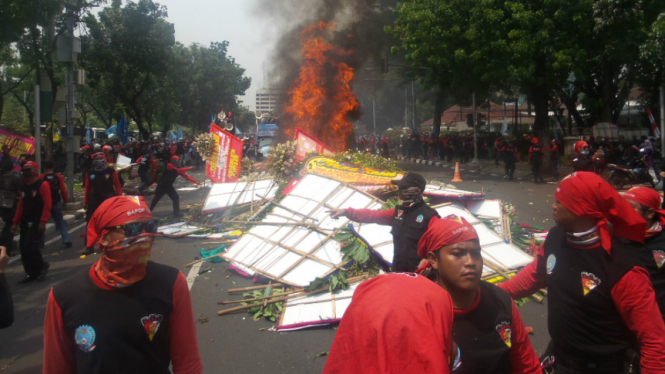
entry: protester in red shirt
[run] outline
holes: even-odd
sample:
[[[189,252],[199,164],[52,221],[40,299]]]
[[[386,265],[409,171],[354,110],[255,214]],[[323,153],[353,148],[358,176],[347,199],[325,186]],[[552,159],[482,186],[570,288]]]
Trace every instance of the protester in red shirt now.
[[[473,227],[462,218],[453,216],[446,219],[433,218],[430,222],[428,230],[419,241],[418,250],[420,257],[428,260],[431,267],[437,276],[437,283],[451,295],[454,309],[453,340],[459,348],[461,359],[459,365],[455,370],[456,374],[486,374],[502,373],[525,374],[542,374],[540,363],[531,345],[519,313],[509,295],[495,285],[481,280],[483,261],[478,235]]]
[[[179,196],[173,185],[178,176],[181,176],[191,182],[199,184],[199,182],[190,176],[186,174],[186,171],[195,168],[193,167],[178,168],[179,160],[179,156],[173,155],[166,167],[166,171],[162,175],[159,181],[152,201],[150,207],[152,211],[159,201],[164,195],[168,195],[171,199],[173,203],[174,215],[176,217],[181,217],[179,205]]]
[[[529,296],[545,286],[548,290],[548,325],[553,347],[544,363],[553,364],[554,372],[595,373],[624,373],[624,360],[632,356],[632,349],[638,349],[641,357],[640,363],[632,363],[634,371],[639,364],[642,374],[662,373],[665,366],[665,324],[660,314],[648,273],[641,265],[636,248],[617,239],[622,238],[637,242],[644,242],[646,222],[609,184],[596,174],[588,172],[575,172],[561,182],[554,196],[556,200],[552,206],[556,226],[550,230],[543,247],[534,261],[513,278],[499,285],[514,299]],[[609,231],[608,221],[612,225],[613,235]]]
[[[52,203],[50,185],[41,179],[38,171],[39,167],[36,162],[28,161],[22,166],[22,174],[23,184],[21,188],[21,196],[10,232],[15,232],[16,227],[20,225],[20,234],[19,244],[21,259],[26,275],[18,284],[21,284],[35,280],[43,280],[47,274],[50,264],[44,261],[41,252],[46,224],[50,215]]]
[[[197,344],[196,330],[188,286],[184,274],[175,268],[148,261],[158,224],[154,219],[143,198],[138,196],[123,196],[107,199],[94,214],[88,226],[88,245],[98,243],[104,255],[92,267],[53,287],[48,298],[44,330],[44,374],[91,373],[170,373],[170,366],[175,374],[201,374],[202,366]]]
[[[426,373],[448,374],[455,358],[452,338],[453,311],[450,296],[441,288],[426,278],[412,273],[394,273],[378,276],[366,281],[358,286],[339,326],[324,369],[323,374],[385,374]]]

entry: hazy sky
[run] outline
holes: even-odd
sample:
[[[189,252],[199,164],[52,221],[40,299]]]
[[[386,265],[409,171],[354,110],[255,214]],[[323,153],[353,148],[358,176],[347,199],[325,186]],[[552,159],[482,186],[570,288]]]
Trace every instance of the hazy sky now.
[[[211,42],[229,40],[229,55],[235,58],[237,63],[247,70],[245,75],[252,78],[252,84],[245,96],[241,97],[243,104],[249,106],[253,111],[255,104],[255,91],[263,87],[263,62],[267,59],[276,36],[264,31],[266,27],[261,22],[267,22],[254,15],[255,4],[253,0],[154,0],[160,4],[168,7],[168,21],[174,24],[176,40],[186,45],[197,43],[207,47]]]

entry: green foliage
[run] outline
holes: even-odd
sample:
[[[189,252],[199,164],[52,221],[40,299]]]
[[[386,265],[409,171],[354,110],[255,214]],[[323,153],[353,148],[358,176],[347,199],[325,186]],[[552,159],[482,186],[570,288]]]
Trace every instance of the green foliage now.
[[[395,197],[392,197],[385,202],[381,208],[381,210],[388,210],[396,208],[399,204],[400,206],[400,202],[399,198]]]
[[[328,156],[338,161],[349,163],[360,166],[392,172],[397,172],[401,171],[395,161],[365,152],[355,152],[351,150],[344,151],[346,152]]]
[[[249,314],[253,315],[253,319],[257,320],[263,317],[270,321],[275,322],[277,318],[283,309],[283,302],[268,303],[265,307],[263,305],[266,300],[256,300],[258,301],[244,302],[240,305],[257,305],[247,310]],[[283,289],[268,287],[264,290],[255,290],[252,292],[242,294],[246,299],[250,299],[273,295],[277,296],[283,293]]]

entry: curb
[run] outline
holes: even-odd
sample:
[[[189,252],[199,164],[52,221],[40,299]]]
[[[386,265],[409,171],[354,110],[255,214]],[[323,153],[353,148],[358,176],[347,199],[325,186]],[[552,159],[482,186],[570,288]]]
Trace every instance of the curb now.
[[[404,157],[398,157],[397,160],[400,161],[405,161],[410,162],[427,165],[445,168],[452,168],[452,166],[442,163],[444,162],[427,160],[412,158],[408,159]]]

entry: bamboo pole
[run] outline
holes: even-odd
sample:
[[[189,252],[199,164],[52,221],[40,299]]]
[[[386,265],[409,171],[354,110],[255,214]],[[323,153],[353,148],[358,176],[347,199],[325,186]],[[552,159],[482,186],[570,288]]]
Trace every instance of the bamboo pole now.
[[[255,286],[240,288],[232,289],[230,289],[226,292],[231,293],[236,293],[254,290],[265,288],[268,286],[266,285],[263,285],[259,286]],[[282,284],[278,283],[274,283],[273,286],[275,287],[282,286]]]
[[[190,267],[195,264],[211,259],[218,257],[222,258],[222,253],[220,253],[212,256],[200,259],[192,262],[184,266],[186,267]]]
[[[272,303],[284,301],[294,298],[298,297],[307,296],[327,291],[330,289],[326,286],[321,288],[317,290],[306,292],[302,292],[290,295],[283,297],[278,297],[263,303]],[[252,307],[261,306],[257,304],[248,304],[250,305],[241,306],[223,310],[218,311],[218,315],[222,315],[236,311],[244,310],[254,308]],[[356,283],[368,278],[369,274],[363,274],[363,275],[351,278],[350,277],[347,281],[349,284]],[[280,295],[273,295],[276,296],[282,296]]]
[[[246,302],[250,302],[268,299],[273,298],[279,296],[283,296],[304,292],[301,290],[296,290],[292,291],[288,291],[277,295],[272,295],[255,298],[248,299],[234,300],[229,300],[221,301],[216,304],[220,305],[225,305]]]

